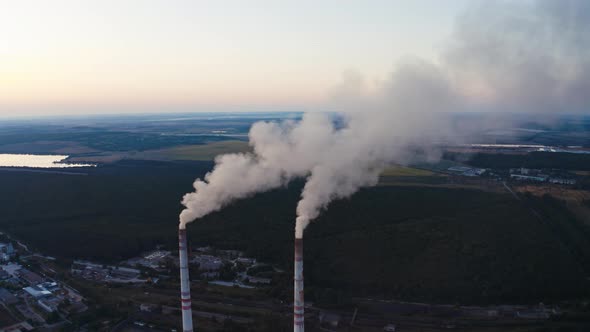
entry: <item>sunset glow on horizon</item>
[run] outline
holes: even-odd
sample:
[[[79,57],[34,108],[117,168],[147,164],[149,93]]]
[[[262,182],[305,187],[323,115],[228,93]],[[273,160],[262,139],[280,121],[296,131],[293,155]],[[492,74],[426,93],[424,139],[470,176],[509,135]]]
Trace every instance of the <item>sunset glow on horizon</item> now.
[[[137,112],[153,110],[169,110],[211,106],[238,109],[242,107],[315,107],[325,101],[346,70],[356,70],[370,80],[384,80],[398,59],[409,54],[436,61],[437,48],[451,31],[452,20],[468,1],[449,1],[442,4],[432,1],[269,1],[66,1],[0,1],[0,116],[47,114]]]

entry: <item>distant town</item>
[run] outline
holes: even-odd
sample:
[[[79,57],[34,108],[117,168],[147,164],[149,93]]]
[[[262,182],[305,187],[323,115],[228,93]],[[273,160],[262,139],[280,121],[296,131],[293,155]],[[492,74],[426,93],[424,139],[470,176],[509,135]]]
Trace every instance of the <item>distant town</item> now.
[[[242,252],[235,250],[222,250],[209,247],[204,247],[195,249],[191,254],[190,262],[193,273],[190,279],[208,281],[209,283],[224,286],[235,286],[245,288],[252,288],[258,285],[269,285],[272,280],[272,275],[283,271],[264,263],[258,262],[253,258],[244,257]],[[81,260],[74,260],[71,270],[72,275],[94,282],[134,284],[132,283],[157,283],[161,279],[166,279],[170,277],[166,274],[171,264],[178,267],[178,256],[166,250],[157,249],[141,256],[131,258],[122,262],[118,266],[107,265]]]
[[[448,167],[447,171],[451,173],[463,176],[471,177],[487,175],[498,180],[510,180],[534,182],[558,184],[571,185],[576,184],[576,180],[574,175],[558,169],[544,171],[539,169],[517,168],[511,168],[507,176],[499,172],[489,169],[460,166]]]
[[[83,296],[75,289],[63,282],[49,276],[42,272],[42,266],[36,263],[39,259],[46,260],[53,260],[54,258],[31,253],[25,244],[13,240],[5,234],[0,234],[2,241],[0,245],[0,258],[2,262],[0,272],[0,300],[3,305],[0,309],[0,331],[30,331],[36,328],[42,328],[48,330],[59,330],[60,325],[69,324],[68,315],[83,312],[87,310]],[[32,269],[40,271],[33,272]]]
[[[6,332],[42,330],[47,331],[59,331],[72,323],[69,316],[83,313],[88,310],[87,301],[81,293],[59,277],[59,273],[52,268],[55,258],[32,252],[27,245],[3,233],[0,236],[0,304],[0,331]],[[167,250],[157,248],[140,256],[131,258],[114,265],[110,265],[82,260],[74,260],[69,271],[72,278],[94,285],[118,284],[133,289],[142,285],[158,285],[161,280],[168,280],[172,277],[169,272],[178,270],[178,256]],[[275,276],[284,272],[267,264],[245,256],[242,252],[235,250],[223,250],[210,247],[201,247],[192,251],[190,259],[191,265],[192,279],[223,287],[253,289],[259,286],[269,286]],[[127,324],[133,328],[154,331],[177,330],[173,328],[158,327],[138,319],[124,321],[117,325],[118,330],[126,331]],[[158,306],[150,303],[141,303],[135,307],[138,313],[153,313]],[[218,317],[231,320],[231,316],[218,315],[212,313],[210,317]],[[93,330],[87,327],[83,330]]]

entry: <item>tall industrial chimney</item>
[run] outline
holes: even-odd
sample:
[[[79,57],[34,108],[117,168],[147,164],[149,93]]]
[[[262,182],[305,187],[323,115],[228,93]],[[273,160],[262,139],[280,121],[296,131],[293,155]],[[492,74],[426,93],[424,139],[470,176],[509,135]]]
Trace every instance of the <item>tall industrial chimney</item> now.
[[[304,332],[304,290],[303,267],[303,243],[301,238],[295,238],[294,270],[294,332]]]
[[[192,311],[191,307],[190,286],[190,282],[188,268],[188,257],[186,233],[186,229],[179,229],[179,252],[180,272],[181,294],[182,321],[183,325],[183,332],[193,332]]]

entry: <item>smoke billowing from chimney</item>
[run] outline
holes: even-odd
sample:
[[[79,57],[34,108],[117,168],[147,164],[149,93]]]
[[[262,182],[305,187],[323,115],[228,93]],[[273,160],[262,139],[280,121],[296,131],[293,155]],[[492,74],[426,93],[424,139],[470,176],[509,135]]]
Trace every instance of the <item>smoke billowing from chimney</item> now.
[[[358,97],[356,101],[365,105],[366,109],[361,112],[347,111],[338,115],[323,113],[306,113],[300,121],[270,122],[260,122],[253,125],[249,134],[252,153],[225,154],[218,157],[214,169],[202,179],[197,179],[194,184],[195,192],[186,194],[182,201],[186,208],[180,214],[180,228],[184,229],[187,223],[220,209],[235,200],[282,186],[297,177],[309,177],[298,209],[299,225],[304,225],[307,220],[314,219],[331,199],[350,195],[359,187],[376,183],[380,170],[390,161],[408,159],[407,144],[422,143],[440,135],[448,127],[442,125],[441,111],[449,109],[452,99],[446,80],[433,66],[421,61],[415,60],[399,67],[390,80],[383,84],[380,95],[369,98]]]
[[[309,113],[304,115],[301,121],[286,121],[281,123],[267,122],[255,123],[250,130],[249,139],[253,152],[222,155],[216,158],[216,164],[213,170],[205,176],[204,180],[198,179],[194,182],[195,192],[186,194],[181,202],[186,208],[180,213],[180,229],[185,228],[186,224],[222,208],[236,199],[245,198],[257,193],[283,186],[295,177],[301,177],[305,176],[322,153],[324,148],[330,145],[335,130],[331,119],[324,114]]]
[[[285,185],[294,178],[305,177],[306,183],[297,209],[296,238],[302,238],[305,227],[333,200],[347,197],[363,187],[375,185],[382,170],[391,163],[406,164],[412,161],[418,148],[434,159],[439,152],[434,146],[436,142],[448,142],[470,135],[478,135],[482,128],[459,128],[451,121],[450,112],[489,110],[497,114],[506,111],[551,113],[585,111],[590,102],[590,33],[590,2],[582,0],[540,1],[518,3],[494,2],[473,6],[458,19],[452,36],[438,64],[408,57],[398,64],[388,78],[374,85],[367,84],[360,75],[349,72],[344,81],[334,92],[333,101],[322,108],[336,111],[340,115],[312,113],[305,114],[301,121],[286,121],[282,123],[263,122],[254,124],[249,135],[252,153],[230,154],[217,157],[214,170],[194,183],[195,192],[185,195],[182,202],[187,207],[180,215],[180,229],[195,219],[222,208],[234,200]]]
[[[311,170],[297,208],[296,237],[301,238],[305,227],[333,200],[349,196],[362,187],[376,185],[381,170],[391,163],[405,164],[412,161],[413,155],[406,147],[419,147],[434,155],[433,142],[456,142],[467,137],[475,138],[482,133],[475,129],[455,127],[449,115],[453,111],[489,111],[493,113],[532,112],[539,114],[531,121],[540,121],[557,113],[587,112],[590,104],[590,41],[590,2],[582,0],[551,1],[542,0],[529,3],[488,2],[472,6],[457,20],[452,37],[443,53],[439,65],[411,59],[399,64],[388,79],[374,87],[367,87],[360,76],[350,74],[337,92],[335,109],[347,112],[348,126],[335,134],[333,142]],[[497,116],[487,116],[487,121],[497,121]]]

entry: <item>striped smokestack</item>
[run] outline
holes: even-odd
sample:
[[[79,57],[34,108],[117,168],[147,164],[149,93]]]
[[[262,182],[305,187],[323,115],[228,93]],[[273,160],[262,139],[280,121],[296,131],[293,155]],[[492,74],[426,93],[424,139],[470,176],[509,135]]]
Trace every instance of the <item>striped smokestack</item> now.
[[[188,257],[186,233],[186,229],[179,229],[179,247],[180,269],[181,298],[182,317],[183,329],[184,332],[193,332],[192,312],[191,308],[190,285],[188,266]]]
[[[294,332],[304,332],[304,291],[303,268],[303,244],[301,238],[296,238],[295,241],[294,268]]]

